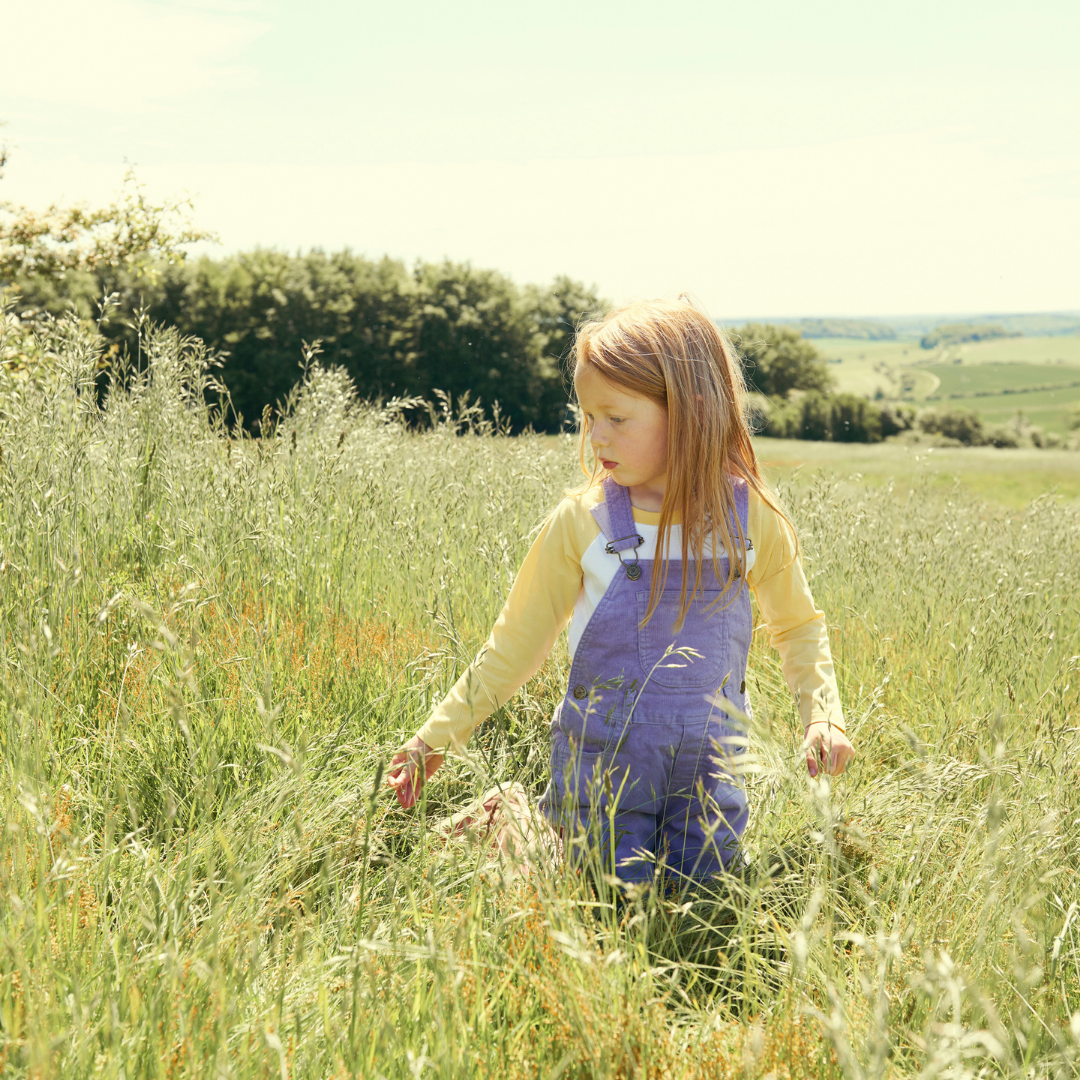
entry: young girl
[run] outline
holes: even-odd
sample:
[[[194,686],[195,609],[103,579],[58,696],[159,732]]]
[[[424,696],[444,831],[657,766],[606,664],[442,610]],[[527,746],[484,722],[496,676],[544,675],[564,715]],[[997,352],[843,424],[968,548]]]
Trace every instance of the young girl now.
[[[530,550],[485,648],[411,741],[392,759],[389,781],[403,806],[413,806],[424,781],[441,765],[443,750],[463,748],[472,730],[539,669],[566,624],[572,661],[568,688],[551,721],[552,777],[540,807],[556,825],[600,819],[622,880],[651,879],[657,857],[680,876],[707,877],[730,865],[749,814],[739,777],[717,763],[736,731],[729,717],[749,712],[745,671],[753,631],[749,590],[753,591],[801,713],[808,772],[841,773],[855,754],[845,732],[823,613],[815,608],[798,556],[793,530],[761,477],[745,414],[745,387],[738,361],[713,321],[683,301],[636,303],[578,331],[573,385],[583,416],[580,457],[589,482],[557,505]],[[591,445],[594,465],[586,466],[586,444]]]

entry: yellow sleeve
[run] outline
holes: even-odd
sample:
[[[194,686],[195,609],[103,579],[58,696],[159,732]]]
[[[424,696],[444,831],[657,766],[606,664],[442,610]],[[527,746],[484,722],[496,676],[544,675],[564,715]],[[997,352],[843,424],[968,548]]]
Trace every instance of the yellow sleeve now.
[[[779,651],[784,675],[796,699],[804,727],[817,720],[826,720],[845,728],[824,614],[815,605],[797,551],[793,532],[784,519],[751,491],[747,531],[755,546],[756,558],[746,577],[768,629],[771,645]]]
[[[474,728],[514,695],[525,682],[538,671],[570,619],[582,586],[581,556],[600,531],[586,506],[585,497],[573,496],[563,500],[548,519],[529,552],[515,580],[507,600],[489,638],[480,653],[417,733],[430,748],[463,748]]]

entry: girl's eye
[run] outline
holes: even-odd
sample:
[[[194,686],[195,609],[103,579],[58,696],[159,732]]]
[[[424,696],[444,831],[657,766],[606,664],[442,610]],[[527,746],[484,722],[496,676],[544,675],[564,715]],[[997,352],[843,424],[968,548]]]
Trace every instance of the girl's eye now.
[[[611,422],[615,424],[619,424],[623,423],[625,418],[619,417],[611,417]]]

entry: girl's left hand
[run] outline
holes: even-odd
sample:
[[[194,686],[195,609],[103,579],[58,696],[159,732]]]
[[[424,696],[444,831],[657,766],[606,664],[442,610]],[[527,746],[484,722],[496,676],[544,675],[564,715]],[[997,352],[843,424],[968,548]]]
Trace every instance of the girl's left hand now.
[[[820,771],[830,775],[841,775],[855,755],[854,748],[842,730],[826,721],[821,720],[812,722],[806,731],[803,744],[809,776],[816,778]]]

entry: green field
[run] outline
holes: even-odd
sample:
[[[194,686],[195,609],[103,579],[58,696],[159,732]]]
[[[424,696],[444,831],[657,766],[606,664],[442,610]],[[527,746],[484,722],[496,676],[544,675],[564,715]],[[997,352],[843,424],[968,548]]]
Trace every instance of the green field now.
[[[925,354],[916,341],[872,341],[852,339],[825,338],[815,339],[811,342],[830,363],[829,371],[833,375],[838,391],[872,397],[880,391],[885,397],[894,398],[900,394],[899,370],[923,359]]]
[[[1011,363],[977,364],[975,365],[932,365],[922,369],[938,377],[939,386],[932,397],[941,398],[990,394],[996,391],[1012,391],[1041,388],[1072,389],[1080,385],[1080,366]]]
[[[1027,420],[1047,430],[1063,434],[1070,430],[1068,416],[1069,407],[1080,401],[1080,386],[1059,390],[1044,390],[955,400],[941,404],[953,404],[976,410],[989,423],[1003,423],[1015,417],[1018,412],[1022,412]],[[928,404],[938,404],[934,399],[928,399]]]
[[[945,404],[976,410],[989,423],[1001,423],[1022,410],[1029,421],[1051,432],[1067,432],[1066,409],[1080,399],[1080,335],[1036,338],[1008,338],[955,346],[942,350],[922,350],[916,341],[867,341],[848,339],[815,339],[814,344],[828,360],[838,390],[872,397],[899,398],[932,405]],[[1052,387],[1059,389],[1022,392],[1026,387]]]
[[[1057,365],[987,363],[972,365],[933,365],[917,369],[918,375],[935,377],[937,384],[928,393],[915,394],[929,405],[949,405],[977,410],[987,423],[1003,423],[1021,411],[1029,421],[1047,430],[1064,434],[1069,430],[1068,413],[1071,406],[1080,400],[1080,367]]]
[[[1051,496],[1056,500],[1070,502],[1080,501],[1080,455],[1073,451],[1030,449],[1000,450],[989,447],[938,448],[890,443],[868,445],[758,438],[754,441],[760,459],[772,481],[801,484],[814,483],[823,477],[840,482],[845,488],[855,490],[867,485],[892,487],[899,498],[906,498],[909,491],[925,491],[944,496],[956,491],[964,498],[975,498],[995,507],[1021,508],[1037,497]]]
[[[948,347],[949,361],[958,356],[964,365],[1019,363],[1042,365],[1067,365],[1080,366],[1080,335],[1003,338]],[[849,371],[856,372],[865,367],[872,369],[875,364],[884,363],[897,367],[940,362],[943,353],[941,349],[923,350],[916,340],[875,341],[839,338],[814,339],[812,343],[826,359],[839,361],[832,370],[841,378]]]
[[[100,405],[94,393],[102,344],[65,323],[50,343],[63,378],[0,383],[0,574],[3,609],[0,706],[0,1072],[15,1077],[658,1078],[777,1080],[1076,1076],[1080,1066],[1080,784],[1080,620],[1074,583],[1080,559],[1080,507],[1062,497],[1027,498],[1076,473],[1072,456],[1047,452],[945,452],[759,441],[798,528],[815,599],[826,613],[848,728],[860,758],[833,784],[808,780],[794,705],[763,627],[754,632],[749,680],[755,708],[744,771],[753,813],[743,844],[748,869],[703,888],[636,891],[618,902],[608,867],[587,853],[585,874],[544,858],[529,875],[488,848],[442,839],[430,826],[494,782],[519,781],[533,796],[547,783],[548,721],[569,677],[564,647],[477,732],[467,758],[447,760],[412,813],[387,793],[382,768],[482,645],[537,526],[577,472],[572,439],[492,434],[474,415],[447,416],[423,434],[356,400],[343,374],[313,366],[281,423],[258,440],[231,437],[204,406],[205,356],[165,334],[143,341],[146,371]]]

